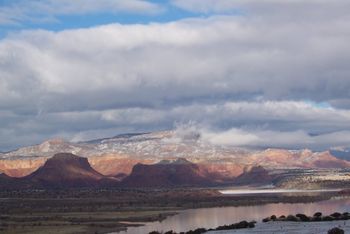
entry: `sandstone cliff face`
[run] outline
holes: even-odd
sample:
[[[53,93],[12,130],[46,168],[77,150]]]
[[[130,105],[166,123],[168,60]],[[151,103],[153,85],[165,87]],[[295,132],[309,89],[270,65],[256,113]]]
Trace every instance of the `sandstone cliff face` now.
[[[330,168],[345,168],[350,167],[350,162],[343,160],[337,158],[331,155],[329,151],[321,152],[313,152],[309,150],[296,151],[292,151],[281,149],[269,149],[251,155],[248,159],[256,165],[260,165],[267,168]]]
[[[174,161],[168,162],[163,161],[159,163],[150,165],[140,164],[135,165],[130,175],[125,178],[121,183],[122,186],[129,187],[171,187],[194,186],[207,186],[216,184],[211,176],[204,173],[200,170],[199,166],[186,160],[182,159],[178,159]]]
[[[155,160],[149,159],[134,159],[129,157],[125,155],[123,156],[115,154],[104,154],[106,155],[99,156],[95,156],[88,158],[89,161],[92,167],[97,171],[105,175],[112,176],[114,176],[120,174],[125,174],[127,175],[131,173],[133,166],[139,163],[147,164],[151,164],[156,162]]]
[[[16,178],[9,177],[3,174],[0,178],[0,189],[50,189],[73,188],[91,188],[108,186],[109,187],[117,186],[119,182],[116,178],[104,176],[92,168],[86,158],[81,157],[68,153],[61,153],[55,155],[47,160],[44,164],[32,173],[24,177]]]
[[[243,171],[245,167],[245,165],[229,161],[225,161],[221,162],[203,162],[199,163],[199,166],[205,168],[208,172],[209,173],[215,174],[215,173],[224,177],[235,177],[241,174]]]
[[[243,173],[234,179],[234,183],[240,185],[246,185],[251,184],[258,185],[267,184],[271,183],[271,182],[273,178],[271,175],[269,175],[268,171],[264,169],[264,168],[260,166],[256,166],[256,167],[247,168]]]
[[[42,157],[38,158],[32,159],[27,159],[5,160],[7,159],[0,160],[0,171],[1,171],[9,176],[14,177],[22,177],[28,175],[33,172],[37,169],[44,164],[47,159],[48,158]]]

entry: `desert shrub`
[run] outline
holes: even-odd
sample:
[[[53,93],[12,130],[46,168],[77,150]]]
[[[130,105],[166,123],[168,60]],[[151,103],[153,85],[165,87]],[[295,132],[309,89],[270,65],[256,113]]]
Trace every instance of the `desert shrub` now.
[[[288,215],[286,219],[287,221],[291,221],[295,222],[299,221],[297,217],[293,215]]]
[[[322,215],[322,213],[321,212],[317,212],[312,216],[317,217],[321,217]]]
[[[265,218],[261,221],[265,223],[271,221],[270,218]]]
[[[255,227],[255,223],[256,223],[254,220],[253,222],[249,222],[248,224],[248,228],[254,228]]]
[[[177,234],[172,230],[168,231],[163,234]]]
[[[273,215],[269,218],[274,221],[277,219],[276,215]]]
[[[342,215],[340,213],[336,212],[330,215],[331,216],[335,218],[338,218]]]
[[[250,228],[255,227],[255,221],[247,223],[249,222],[245,221],[241,221],[241,222],[229,225],[220,226],[215,229],[216,230],[228,230],[239,229]]]
[[[334,217],[330,216],[326,216],[322,218],[322,221],[334,221]]]
[[[312,217],[311,221],[315,222],[322,221],[322,217],[318,216],[313,216],[315,217]]]
[[[343,230],[339,228],[336,227],[331,229],[328,231],[328,234],[344,234],[345,233],[344,230]]]
[[[310,221],[310,218],[304,214],[297,214],[296,217],[298,217],[301,221],[306,222]]]
[[[187,234],[201,234],[206,232],[208,231],[204,228],[199,228],[197,229],[192,231],[192,230],[188,232],[185,233]]]
[[[339,219],[344,220],[349,220],[350,218],[350,216],[342,214]]]
[[[237,225],[236,223],[236,228],[248,228],[248,222],[246,221],[243,221],[239,222]]]

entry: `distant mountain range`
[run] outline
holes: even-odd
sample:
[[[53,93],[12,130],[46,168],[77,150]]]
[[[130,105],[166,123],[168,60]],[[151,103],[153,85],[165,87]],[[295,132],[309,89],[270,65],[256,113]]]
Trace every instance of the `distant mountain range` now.
[[[123,178],[132,172],[135,165],[139,164],[155,164],[163,160],[174,160],[183,158],[197,165],[198,170],[193,169],[191,173],[198,176],[209,175],[216,181],[225,181],[229,178],[234,178],[240,175],[248,168],[260,166],[266,169],[295,168],[350,168],[350,163],[345,155],[340,156],[333,151],[315,152],[306,149],[302,150],[269,149],[263,150],[251,150],[211,144],[201,138],[200,133],[190,132],[185,134],[174,131],[162,131],[158,132],[119,135],[115,137],[76,143],[68,142],[61,139],[48,140],[38,145],[24,147],[14,151],[0,154],[0,170],[10,176],[15,177],[21,177],[29,175],[43,165],[50,158],[59,153],[70,153],[85,157],[93,169],[104,176],[116,178]],[[161,174],[161,166],[156,166],[157,172]],[[139,166],[138,170],[144,169]]]
[[[81,157],[68,153],[59,153],[50,158],[40,167],[32,173],[26,176],[19,178],[10,177],[5,174],[0,174],[0,189],[49,189],[72,188],[133,188],[168,187],[209,186],[222,184],[213,179],[210,175],[202,171],[199,166],[184,159],[179,159],[172,161],[163,161],[159,163],[151,165],[137,164],[133,167],[132,172],[127,176],[121,180],[117,177],[105,176],[93,169],[86,158]]]
[[[290,187],[295,188],[299,182],[303,181],[302,188],[313,187],[319,188],[323,186],[328,187],[342,188],[349,185],[350,180],[349,175],[349,170],[329,170],[307,169],[297,169],[267,170],[261,166],[246,167],[240,175],[233,177],[225,177],[209,170],[204,166],[194,163],[182,158],[178,158],[173,160],[163,160],[154,164],[144,164],[138,163],[134,165],[129,175],[123,174],[119,174],[115,176],[106,176],[96,171],[90,164],[87,158],[77,156],[70,153],[59,153],[50,158],[41,166],[29,175],[22,177],[11,177],[3,173],[0,176],[0,190],[37,189],[51,189],[104,188],[119,188],[159,188],[192,187],[227,186],[242,185],[254,185],[258,186],[267,185],[276,185],[282,187]],[[313,178],[314,183],[310,183],[311,175]]]

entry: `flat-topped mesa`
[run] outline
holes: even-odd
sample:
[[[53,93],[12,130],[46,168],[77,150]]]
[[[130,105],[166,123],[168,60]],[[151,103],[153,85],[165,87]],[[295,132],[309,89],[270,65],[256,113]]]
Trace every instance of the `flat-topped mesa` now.
[[[36,171],[29,176],[37,176],[43,173],[43,176],[56,174],[61,176],[61,178],[69,178],[70,176],[79,177],[84,175],[88,175],[92,176],[97,179],[98,178],[102,178],[103,176],[92,168],[88,162],[87,158],[80,157],[70,153],[58,153],[51,158],[46,161],[45,164]]]
[[[142,164],[138,164],[133,167],[132,173],[122,181],[122,185],[126,187],[171,187],[194,186],[206,186],[215,184],[214,179],[209,176],[201,171],[198,165],[190,162],[184,159],[179,159],[174,161],[168,160],[164,160],[156,164],[148,165]]]
[[[56,166],[54,165],[64,164],[75,165],[81,167],[85,167],[86,169],[90,169],[91,167],[87,159],[87,158],[82,157],[69,153],[60,153],[56,154],[51,158],[48,159],[45,164],[47,166],[51,165]]]
[[[101,174],[93,169],[86,158],[81,157],[68,153],[60,153],[55,155],[51,158],[46,161],[44,165],[34,172],[26,177],[25,179],[36,185],[47,187],[76,187],[95,186],[99,186],[98,182],[107,178]]]

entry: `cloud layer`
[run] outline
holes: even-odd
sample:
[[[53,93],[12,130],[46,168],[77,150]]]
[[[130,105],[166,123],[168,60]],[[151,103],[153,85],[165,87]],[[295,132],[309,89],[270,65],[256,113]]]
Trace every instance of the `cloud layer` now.
[[[188,11],[223,13],[228,9],[241,13],[230,15],[212,15],[208,17],[186,19],[165,23],[135,24],[131,25],[113,24],[96,27],[56,32],[37,30],[14,33],[0,41],[0,119],[1,123],[0,148],[5,150],[21,145],[37,142],[48,137],[61,136],[75,140],[116,134],[125,131],[145,131],[172,128],[176,122],[194,121],[214,133],[223,133],[219,138],[212,137],[216,143],[234,137],[238,145],[260,147],[272,146],[325,148],[347,145],[349,137],[350,69],[348,64],[350,53],[348,42],[350,38],[350,14],[345,14],[347,2],[343,1],[332,2],[319,0],[309,1],[268,1],[264,4],[254,1],[186,1],[178,0],[171,3]],[[136,6],[154,9],[150,2],[136,1],[114,1],[116,10],[140,9]],[[102,1],[100,6],[86,7],[86,12],[104,7],[113,1]],[[73,6],[61,12],[75,10]]]

